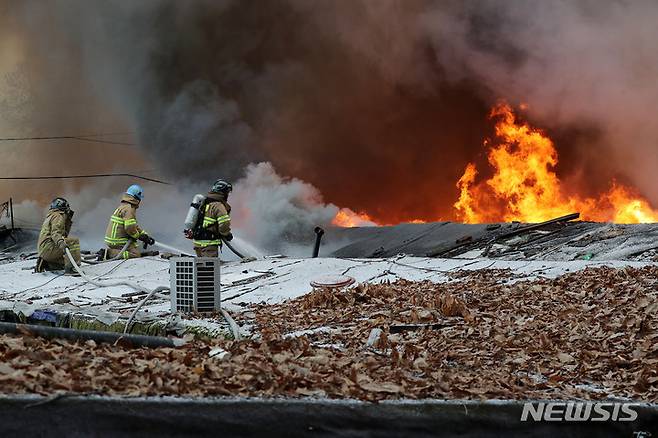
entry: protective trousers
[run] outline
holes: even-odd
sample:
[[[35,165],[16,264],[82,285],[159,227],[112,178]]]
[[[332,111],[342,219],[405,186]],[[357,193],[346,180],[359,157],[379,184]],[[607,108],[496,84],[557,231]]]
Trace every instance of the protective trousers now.
[[[40,257],[48,264],[49,270],[69,269],[73,269],[72,265],[69,260],[64,251],[57,246],[51,244],[46,246],[41,252]],[[64,239],[74,259],[79,266],[81,262],[80,247],[79,239],[71,237],[64,238]]]
[[[194,247],[195,252],[198,257],[218,257],[219,255],[219,246],[217,245],[208,245],[210,246],[198,247]]]

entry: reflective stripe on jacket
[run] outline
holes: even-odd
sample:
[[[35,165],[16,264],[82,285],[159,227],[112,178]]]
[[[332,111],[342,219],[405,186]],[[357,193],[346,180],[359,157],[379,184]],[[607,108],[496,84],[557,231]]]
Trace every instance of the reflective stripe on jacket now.
[[[139,202],[130,196],[124,195],[119,206],[114,212],[110,218],[104,239],[106,244],[111,247],[121,247],[126,244],[129,240],[137,240],[144,232],[137,223],[136,216],[136,212]]]
[[[193,242],[195,247],[205,247],[215,245],[221,246],[222,244],[220,236],[227,235],[230,233],[230,218],[227,206],[224,202],[210,199],[212,200],[204,206],[204,216],[202,224],[202,228],[206,229],[211,232],[217,238],[206,240],[194,240]]]

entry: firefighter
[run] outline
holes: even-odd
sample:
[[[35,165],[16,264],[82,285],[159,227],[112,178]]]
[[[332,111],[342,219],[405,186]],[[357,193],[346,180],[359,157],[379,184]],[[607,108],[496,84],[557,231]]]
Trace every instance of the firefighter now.
[[[122,197],[119,207],[113,213],[109,221],[104,240],[108,247],[106,255],[107,258],[114,258],[120,254],[120,258],[126,259],[142,257],[137,242],[138,240],[150,245],[155,243],[154,239],[149,236],[138,224],[136,218],[136,210],[139,206],[144,196],[142,188],[138,185],[131,185]],[[127,248],[122,252],[122,248],[128,243]]]
[[[66,274],[77,275],[69,259],[64,252],[68,248],[76,263],[80,265],[81,260],[79,239],[68,236],[72,225],[72,218],[74,213],[71,209],[67,200],[58,196],[51,202],[48,213],[43,223],[38,240],[38,249],[37,272],[42,272],[45,270],[59,270],[64,269]]]
[[[222,239],[230,242],[233,238],[230,226],[230,215],[231,207],[227,202],[229,194],[232,190],[232,186],[229,182],[219,179],[213,185],[208,193],[205,203],[202,208],[199,227],[198,231],[195,234],[193,242],[196,255],[200,257],[218,257],[220,248],[222,244]]]

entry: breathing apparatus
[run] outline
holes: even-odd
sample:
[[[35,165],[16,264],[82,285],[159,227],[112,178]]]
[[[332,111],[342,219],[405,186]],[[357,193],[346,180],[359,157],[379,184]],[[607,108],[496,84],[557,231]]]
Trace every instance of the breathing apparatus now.
[[[184,224],[184,232],[185,236],[189,239],[193,238],[193,232],[197,225],[199,221],[201,214],[201,210],[205,204],[207,197],[201,194],[196,194],[193,198],[186,216]]]

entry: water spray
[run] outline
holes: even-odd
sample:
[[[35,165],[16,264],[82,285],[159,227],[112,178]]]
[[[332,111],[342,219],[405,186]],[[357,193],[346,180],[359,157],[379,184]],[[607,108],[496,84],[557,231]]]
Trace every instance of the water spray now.
[[[162,249],[172,253],[179,254],[185,256],[194,257],[194,255],[163,243],[158,241],[157,241],[151,246],[156,246],[161,248]]]

